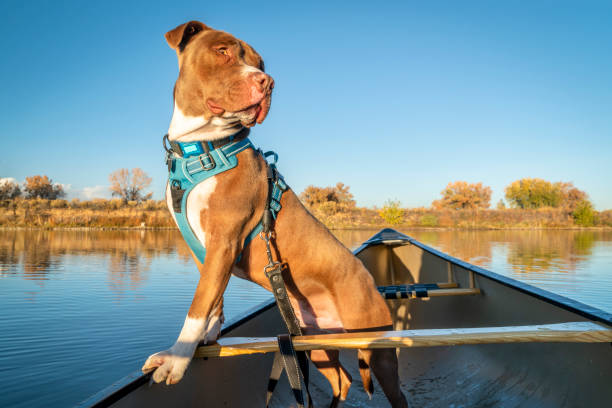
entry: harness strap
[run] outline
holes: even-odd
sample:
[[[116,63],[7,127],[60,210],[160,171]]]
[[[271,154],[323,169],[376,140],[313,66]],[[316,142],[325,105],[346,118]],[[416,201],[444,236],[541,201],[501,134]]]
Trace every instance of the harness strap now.
[[[282,265],[279,263],[275,263],[269,267],[265,267],[265,273],[269,280],[272,287],[272,290],[281,315],[291,335],[301,336],[302,332],[293,308],[290,302],[282,274]]]
[[[290,335],[286,334],[277,336],[279,347],[279,353],[282,357],[283,364],[291,387],[298,406],[300,408],[304,408],[304,399],[300,371],[297,362],[297,358]]]
[[[302,335],[302,331],[294,310],[289,300],[289,296],[282,276],[283,266],[280,262],[274,261],[271,249],[270,240],[273,235],[273,229],[277,211],[276,207],[280,208],[280,198],[282,194],[282,189],[279,195],[279,179],[282,183],[285,190],[286,188],[275,167],[277,156],[272,152],[263,153],[265,159],[274,154],[274,163],[268,163],[267,173],[268,185],[268,196],[260,224],[261,228],[260,237],[265,241],[268,264],[264,269],[265,274],[269,280],[279,311],[290,334],[278,336],[279,350],[275,355],[267,390],[266,402],[268,406],[283,369],[283,364],[296,400],[298,407],[303,407],[304,399],[300,378],[300,371],[302,375],[308,399],[308,407],[312,406],[312,399],[308,388],[309,372],[308,358],[306,352],[302,351],[296,353],[292,345],[291,336]]]
[[[283,366],[282,357],[280,352],[274,353],[274,358],[270,374],[269,379],[267,390],[266,401],[266,407],[268,407],[273,394],[284,368]]]

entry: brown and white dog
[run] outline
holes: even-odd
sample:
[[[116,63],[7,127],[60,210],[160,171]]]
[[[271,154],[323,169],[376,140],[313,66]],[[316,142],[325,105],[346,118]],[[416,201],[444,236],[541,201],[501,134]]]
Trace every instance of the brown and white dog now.
[[[212,177],[199,184],[187,198],[187,217],[197,237],[207,249],[204,265],[195,259],[201,276],[182,330],[174,346],[149,357],[141,370],[147,372],[155,370],[152,377],[155,382],[177,383],[183,376],[198,344],[217,340],[223,319],[223,294],[231,274],[254,282],[269,290],[270,286],[263,269],[267,262],[263,240],[255,239],[243,249],[246,237],[260,221],[267,197],[266,163],[254,149],[247,149],[238,154],[239,165],[235,168]],[[166,33],[166,41],[177,53],[180,72],[174,90],[174,111],[168,133],[171,141],[213,141],[244,132],[257,123],[262,123],[268,113],[274,81],[265,73],[263,60],[251,46],[227,33],[212,29],[198,21],[190,21]],[[360,261],[305,209],[291,189],[282,196],[282,209],[275,224],[275,258],[291,266],[286,281],[291,302],[305,334],[311,334],[392,328],[390,313],[371,276]],[[372,392],[371,367],[393,407],[407,407],[407,402],[400,389],[397,358],[394,349],[359,351],[360,373],[367,392]],[[332,407],[346,398],[352,379],[339,361],[339,352],[318,350],[310,353],[311,361],[329,381],[333,391]],[[240,263],[234,262],[242,251]]]

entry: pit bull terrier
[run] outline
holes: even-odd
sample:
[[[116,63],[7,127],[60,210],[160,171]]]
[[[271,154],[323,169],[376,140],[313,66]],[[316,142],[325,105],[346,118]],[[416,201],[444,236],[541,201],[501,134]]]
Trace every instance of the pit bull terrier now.
[[[158,383],[174,384],[181,380],[199,343],[216,341],[223,321],[223,294],[231,274],[252,281],[269,290],[271,286],[263,271],[267,261],[264,241],[255,238],[246,245],[245,240],[261,220],[268,194],[267,164],[261,154],[251,147],[236,154],[239,165],[232,169],[206,179],[195,187],[187,198],[185,215],[196,237],[207,250],[203,263],[193,255],[201,276],[192,303],[177,341],[170,349],[151,355],[142,368],[145,373],[153,370],[152,379]],[[179,75],[174,88],[174,110],[168,133],[169,140],[176,142],[219,142],[231,137],[242,140],[255,124],[263,122],[270,108],[274,80],[265,73],[263,60],[251,46],[227,33],[213,29],[196,20],[181,25],[166,33],[165,38],[178,55]],[[378,292],[371,276],[360,261],[305,209],[292,190],[288,189],[282,196],[282,208],[275,222],[275,258],[289,265],[285,278],[290,300],[304,334],[392,329],[392,320],[387,305]],[[359,350],[360,372],[366,390],[370,395],[373,389],[370,370],[374,372],[385,394],[393,407],[407,407],[407,402],[400,389],[397,358],[394,349]],[[340,363],[338,351],[317,350],[310,353],[311,361],[330,382],[333,393],[332,406],[336,406],[346,398],[352,380],[350,375]],[[168,185],[167,196],[169,208],[174,217],[171,192]]]

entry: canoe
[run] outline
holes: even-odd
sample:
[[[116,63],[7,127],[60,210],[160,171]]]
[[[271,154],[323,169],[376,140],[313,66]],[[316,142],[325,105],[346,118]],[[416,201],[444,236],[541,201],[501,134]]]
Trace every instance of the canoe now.
[[[389,407],[377,382],[371,400],[363,390],[357,366],[356,347],[397,347],[402,388],[412,406],[435,407],[599,407],[612,405],[612,314],[489,271],[444,254],[394,230],[384,229],[362,244],[354,253],[371,272],[395,319],[394,331],[295,337],[294,344],[297,349],[340,349],[342,363],[351,373],[353,382],[344,407]],[[150,376],[136,373],[121,380],[82,402],[78,407],[264,407],[268,377],[276,347],[273,336],[286,331],[272,298],[225,325],[218,345],[200,346],[182,382],[172,386],[149,384]],[[325,379],[311,366],[310,389],[316,406],[327,406],[331,398],[331,388]],[[276,389],[271,406],[276,407],[296,406],[284,374]]]

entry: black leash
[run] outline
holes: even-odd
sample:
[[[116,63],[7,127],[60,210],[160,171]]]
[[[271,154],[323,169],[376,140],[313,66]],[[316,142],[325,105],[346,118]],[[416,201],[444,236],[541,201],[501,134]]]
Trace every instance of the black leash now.
[[[268,262],[263,271],[269,280],[279,311],[288,329],[289,334],[276,336],[279,346],[279,352],[275,355],[267,390],[266,405],[267,407],[284,368],[287,374],[288,379],[299,408],[304,408],[304,397],[302,385],[302,378],[308,398],[308,407],[312,406],[312,400],[308,389],[309,375],[309,367],[306,352],[302,351],[295,352],[292,341],[292,336],[302,336],[302,331],[300,325],[290,301],[282,274],[282,264],[274,259],[271,248],[271,240],[274,236],[273,226],[274,220],[270,207],[273,188],[279,177],[274,165],[267,164],[268,196],[262,219],[262,230],[259,237],[265,242]]]

